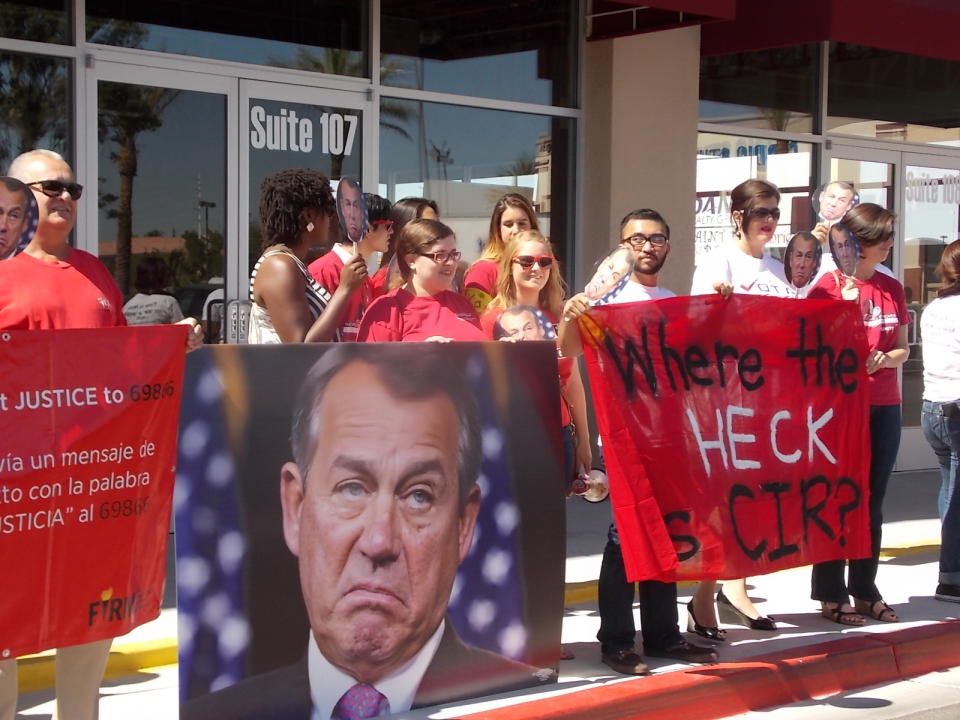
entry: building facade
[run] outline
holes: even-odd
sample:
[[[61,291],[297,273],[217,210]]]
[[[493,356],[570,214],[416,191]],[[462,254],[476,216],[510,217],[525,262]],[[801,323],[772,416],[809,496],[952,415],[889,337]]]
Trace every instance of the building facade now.
[[[358,176],[365,189],[391,198],[425,195],[436,200],[468,260],[477,256],[487,233],[491,205],[506,191],[522,192],[536,205],[572,285],[581,287],[593,264],[612,244],[620,215],[637,206],[658,207],[672,224],[673,244],[662,282],[676,292],[686,292],[697,257],[732,234],[726,195],[746,177],[767,177],[783,190],[781,225],[773,249],[817,221],[809,199],[830,179],[854,182],[861,200],[882,203],[899,215],[892,268],[904,283],[914,318],[934,295],[939,281],[933,272],[944,245],[960,235],[960,50],[953,38],[960,27],[960,11],[951,0],[819,0],[761,4],[758,0],[522,0],[280,0],[266,4],[181,0],[135,3],[94,0],[38,0],[0,5],[0,165],[27,148],[49,147],[70,158],[85,189],[75,243],[105,259],[126,294],[133,294],[138,261],[153,254],[168,261],[171,287],[187,310],[199,315],[210,292],[221,289],[226,300],[247,298],[249,270],[259,252],[258,195],[264,176],[286,167],[316,167],[332,177]],[[911,359],[903,369],[905,434],[899,467],[931,467],[933,459],[919,432],[922,346],[911,325]]]

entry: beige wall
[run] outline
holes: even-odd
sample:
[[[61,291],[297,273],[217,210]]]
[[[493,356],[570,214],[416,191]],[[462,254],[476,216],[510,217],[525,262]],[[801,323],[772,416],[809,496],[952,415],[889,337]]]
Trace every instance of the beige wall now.
[[[627,211],[645,206],[661,211],[671,227],[671,254],[660,276],[660,284],[680,294],[688,293],[693,269],[694,206],[698,112],[699,28],[695,27],[587,43],[584,52],[584,101],[582,204],[577,283],[581,287],[589,276],[593,263],[613,246],[617,238],[619,220]]]

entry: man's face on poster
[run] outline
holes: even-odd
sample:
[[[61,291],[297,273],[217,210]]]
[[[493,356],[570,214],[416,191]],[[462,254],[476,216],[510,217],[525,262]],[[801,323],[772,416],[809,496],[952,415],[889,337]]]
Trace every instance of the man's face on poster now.
[[[544,340],[546,336],[544,329],[536,316],[532,312],[524,311],[515,313],[505,312],[499,318],[498,322],[506,337],[520,341]]]
[[[27,199],[24,191],[9,190],[4,183],[0,183],[0,259],[4,259],[14,252],[17,246],[24,229],[27,217]]]
[[[817,240],[813,238],[798,237],[791,244],[787,252],[787,259],[790,269],[790,279],[793,285],[798,288],[805,287],[813,277],[817,262]]]
[[[837,183],[829,183],[820,194],[818,201],[820,208],[820,214],[822,218],[828,221],[833,222],[840,221],[850,208],[853,200],[853,191]]]
[[[461,504],[458,475],[460,420],[451,398],[443,392],[410,399],[397,399],[390,393],[374,367],[360,360],[350,362],[332,377],[315,411],[316,445],[305,480],[294,463],[284,465],[281,482],[285,540],[299,560],[300,580],[309,620],[320,651],[329,661],[362,682],[373,682],[394,670],[413,657],[436,630],[444,616],[457,569],[470,547],[480,501],[479,489],[474,484]]]
[[[615,250],[602,261],[590,281],[585,288],[585,292],[591,300],[597,300],[603,297],[617,287],[621,280],[633,272],[634,251],[627,247],[621,247]]]
[[[341,182],[337,191],[337,199],[340,210],[342,222],[348,237],[353,242],[359,241],[361,237],[361,230],[363,223],[363,210],[361,206],[361,194],[359,189],[345,182]]]
[[[830,234],[830,245],[834,260],[841,272],[849,276],[854,274],[859,256],[859,247],[855,239],[850,237],[840,226],[831,229]]]

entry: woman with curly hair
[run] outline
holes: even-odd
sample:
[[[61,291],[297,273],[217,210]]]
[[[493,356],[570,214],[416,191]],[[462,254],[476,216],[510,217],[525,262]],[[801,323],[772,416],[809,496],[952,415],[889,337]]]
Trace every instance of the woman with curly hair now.
[[[344,264],[339,286],[332,296],[317,283],[303,262],[309,250],[326,243],[330,222],[336,210],[328,178],[318,171],[306,169],[289,169],[267,176],[262,185],[259,211],[263,238],[262,253],[252,270],[250,295],[252,303],[247,342],[254,344],[305,342],[322,342],[338,339],[338,328],[353,291],[368,274],[363,259],[356,254]]]

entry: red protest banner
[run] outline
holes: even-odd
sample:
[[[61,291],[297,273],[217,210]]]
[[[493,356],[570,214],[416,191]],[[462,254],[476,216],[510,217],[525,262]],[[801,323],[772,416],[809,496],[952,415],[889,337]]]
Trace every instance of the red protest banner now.
[[[867,473],[869,464],[867,376],[864,367],[867,344],[859,312],[854,303],[741,296],[699,296],[594,308],[580,322],[611,488],[611,497],[629,579],[725,579],[745,577],[832,559],[866,557],[870,552]]]
[[[12,331],[0,332],[0,435],[4,440],[0,463],[0,563],[6,579],[0,598],[0,657],[4,658],[121,635],[160,614],[173,484],[177,421],[184,360],[184,328],[174,325],[90,330]]]

